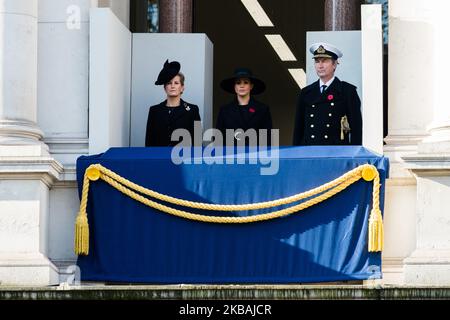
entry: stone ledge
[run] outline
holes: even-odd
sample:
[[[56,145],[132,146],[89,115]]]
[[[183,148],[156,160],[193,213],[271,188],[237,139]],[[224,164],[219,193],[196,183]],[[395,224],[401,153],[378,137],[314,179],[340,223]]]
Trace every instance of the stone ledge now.
[[[450,299],[450,287],[434,286],[379,286],[373,287],[364,285],[132,285],[112,285],[84,284],[79,286],[38,287],[0,287],[0,300],[222,300],[226,299],[267,300],[387,300],[398,299],[402,300],[417,299]]]

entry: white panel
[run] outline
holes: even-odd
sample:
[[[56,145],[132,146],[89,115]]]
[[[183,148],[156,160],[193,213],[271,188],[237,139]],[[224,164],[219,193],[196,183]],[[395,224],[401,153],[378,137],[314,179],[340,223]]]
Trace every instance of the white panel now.
[[[181,71],[185,76],[185,90],[182,97],[185,101],[198,105],[204,129],[212,128],[212,75],[213,69],[212,44],[205,34],[159,34],[143,33],[133,35],[132,97],[131,112],[131,146],[144,146],[146,126],[149,107],[163,101],[166,97],[163,86],[158,86],[154,84],[161,69],[166,59],[170,61],[179,61],[181,65]]]
[[[449,214],[450,200],[450,176],[436,176],[418,177],[417,188],[417,192],[419,199],[417,206],[417,240],[418,248],[423,249],[429,249],[450,250],[450,218]]]
[[[80,203],[76,187],[53,188],[50,192],[50,210],[49,233],[49,251],[48,255],[50,259],[60,261],[75,260],[76,258],[74,251],[74,224],[79,208]]]
[[[79,30],[67,30],[65,23],[39,23],[38,39],[39,43],[38,50],[38,125],[44,132],[46,138],[52,137],[57,138],[67,137],[74,138],[87,137],[88,123],[88,103],[89,47],[89,23],[81,23]]]
[[[433,24],[433,14],[429,11],[432,7],[429,1],[417,0],[398,0],[389,2],[389,75],[389,89],[388,132],[390,137],[396,141],[400,138],[412,144],[417,144],[417,140],[427,134],[426,127],[433,119],[432,107],[436,101],[433,94],[435,81],[442,72],[439,67],[440,62],[435,60],[436,40],[434,39],[436,30]],[[438,67],[434,67],[437,62]]]
[[[20,201],[12,201],[14,200],[4,201],[0,200],[0,252],[35,252],[39,251],[39,236],[40,232],[39,227],[39,211],[40,209],[38,200]]]
[[[65,22],[79,13],[80,22],[89,22],[89,10],[91,6],[96,4],[91,0],[38,0],[38,6],[39,14],[38,18],[39,22]]]
[[[206,35],[204,38],[205,46],[205,59],[203,71],[204,73],[204,80],[203,103],[203,107],[201,110],[202,123],[205,130],[213,127],[213,85],[214,81],[213,76],[213,44]]]
[[[3,13],[17,15],[23,15],[32,17],[36,18],[38,10],[38,0],[2,0],[0,3],[0,12]]]
[[[96,8],[91,10],[90,22],[89,79],[89,92],[90,96],[89,109],[89,154],[94,154],[104,152],[110,147],[125,147],[129,145],[131,65],[131,33],[108,8]]]
[[[0,252],[7,253],[30,253],[39,251],[45,254],[47,248],[46,241],[48,207],[48,189],[40,180],[14,180],[0,179]]]
[[[383,154],[383,63],[382,40],[382,10],[381,5],[362,5],[361,8],[362,21],[361,19],[362,31],[361,41],[362,51],[362,70],[363,96],[362,101],[363,123],[363,146],[379,154]]]
[[[388,180],[386,184],[385,195],[385,203],[383,220],[384,226],[384,239],[385,247],[383,251],[383,258],[398,258],[405,259],[415,249],[416,243],[416,235],[415,231],[416,227],[416,185],[409,179],[393,181]],[[396,241],[401,238],[403,241]]]

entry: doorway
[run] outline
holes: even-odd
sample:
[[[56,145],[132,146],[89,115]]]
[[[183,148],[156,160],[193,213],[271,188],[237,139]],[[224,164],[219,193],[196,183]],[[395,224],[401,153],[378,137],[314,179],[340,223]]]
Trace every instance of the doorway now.
[[[265,92],[255,98],[270,106],[273,122],[273,128],[280,128],[280,145],[291,145],[293,132],[297,97],[300,89],[298,71],[296,79],[289,70],[306,70],[306,47],[306,31],[322,31],[324,23],[324,0],[279,0],[275,1],[267,0],[252,1],[230,0],[224,1],[194,0],[194,10],[193,33],[205,33],[214,45],[213,108],[213,118],[214,124],[217,117],[220,106],[230,101],[234,97],[220,89],[219,83],[222,79],[232,76],[234,69],[242,66],[250,68],[255,76],[263,80],[266,84],[267,88]],[[269,22],[264,23],[264,13],[273,26],[268,26]],[[254,17],[249,13],[256,9],[258,13]],[[268,38],[279,48],[275,50]]]

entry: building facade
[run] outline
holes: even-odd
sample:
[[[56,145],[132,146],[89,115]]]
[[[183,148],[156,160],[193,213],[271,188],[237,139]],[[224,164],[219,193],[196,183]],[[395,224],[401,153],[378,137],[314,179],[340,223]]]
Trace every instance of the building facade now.
[[[149,2],[112,0],[0,0],[1,53],[0,60],[0,285],[47,285],[60,283],[70,274],[76,257],[73,252],[73,224],[80,204],[76,186],[75,166],[77,157],[88,154],[94,128],[89,126],[92,94],[89,90],[90,9],[108,6],[126,28],[140,33],[150,28],[148,16],[154,17],[154,11],[143,10]],[[387,181],[384,216],[385,230],[385,249],[383,253],[383,283],[402,285],[450,285],[450,209],[450,130],[450,109],[447,105],[445,76],[448,67],[443,61],[449,45],[443,40],[450,29],[450,22],[446,17],[450,4],[445,0],[389,0],[389,19],[387,85],[388,109],[384,154],[389,157],[391,164],[390,177]],[[259,1],[277,30],[283,37],[297,59],[285,61],[278,58],[264,38],[260,27],[252,20],[242,1],[159,0],[158,32],[202,32],[207,34],[214,44],[214,84],[232,72],[237,60],[259,72],[272,84],[274,95],[283,86],[286,91],[269,103],[278,107],[273,120],[282,131],[282,144],[289,144],[292,113],[299,87],[286,69],[305,67],[304,32],[308,30],[350,30],[359,28],[359,0],[298,1],[294,11],[289,1]],[[224,29],[224,24],[208,12],[219,11],[225,19],[239,22]],[[214,88],[214,108],[227,98]],[[243,46],[241,37],[256,48],[266,48],[253,53]]]

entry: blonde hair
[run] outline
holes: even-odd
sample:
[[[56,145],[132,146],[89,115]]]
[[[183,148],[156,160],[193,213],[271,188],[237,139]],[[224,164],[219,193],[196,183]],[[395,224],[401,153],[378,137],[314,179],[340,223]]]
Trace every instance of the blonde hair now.
[[[177,74],[180,78],[180,82],[184,87],[185,78],[184,74],[180,72]]]

